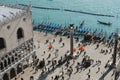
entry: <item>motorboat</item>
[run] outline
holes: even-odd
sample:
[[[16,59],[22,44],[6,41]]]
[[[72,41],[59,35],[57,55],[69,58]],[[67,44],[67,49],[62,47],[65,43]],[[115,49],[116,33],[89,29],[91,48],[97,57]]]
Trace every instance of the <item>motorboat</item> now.
[[[105,22],[97,20],[97,22],[99,22],[101,24],[105,25],[109,25],[109,26],[113,23],[109,22]]]

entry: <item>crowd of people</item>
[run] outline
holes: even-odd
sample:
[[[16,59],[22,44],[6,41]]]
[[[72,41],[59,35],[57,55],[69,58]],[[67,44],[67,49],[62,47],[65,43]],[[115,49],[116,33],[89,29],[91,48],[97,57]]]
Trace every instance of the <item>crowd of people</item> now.
[[[98,59],[100,60],[94,60],[94,57],[91,57],[88,53],[86,49],[84,50],[80,50],[80,49],[75,52],[77,56],[73,56],[74,53],[73,51],[73,54],[69,54],[70,52],[70,50],[66,50],[66,54],[65,52],[64,55],[60,55],[60,51],[57,47],[56,49],[53,44],[57,42],[57,40],[56,39],[50,40],[46,39],[45,44],[43,45],[48,45],[47,50],[39,53],[43,53],[42,57],[43,56],[46,54],[48,55],[49,56],[45,57],[41,60],[42,59],[36,56],[35,60],[32,64],[32,68],[35,72],[35,73],[39,72],[40,69],[41,74],[40,72],[39,80],[42,80],[45,76],[55,72],[54,71],[58,68],[62,69],[58,72],[60,73],[53,76],[52,75],[50,80],[66,80],[66,76],[68,77],[67,80],[69,80],[71,77],[73,73],[74,75],[78,73],[79,75],[82,71],[83,72],[87,69],[88,69],[88,73],[85,75],[89,76],[86,78],[89,80],[91,79],[91,67],[90,67],[91,65],[93,69],[96,65],[97,67],[97,69],[96,74],[101,72],[101,74],[104,74],[104,71],[101,71],[101,69],[100,65],[102,64],[102,60]],[[99,54],[106,55],[108,54],[112,54],[114,45],[109,47],[105,44],[103,44],[96,42],[98,43],[93,43],[93,45],[97,45],[96,46],[94,50],[95,50],[99,49],[100,45],[104,45],[108,48],[101,48]],[[84,47],[88,46],[92,44],[92,42],[88,42],[80,41],[77,37],[76,42],[78,45],[78,47],[82,46]],[[60,47],[63,48],[68,45],[65,43],[63,38],[61,36],[58,41],[58,44],[62,46]],[[112,61],[112,55],[104,66],[105,69],[109,67],[109,63]],[[42,48],[41,47],[41,43],[42,42],[38,41],[37,45],[34,46],[38,49]],[[77,60],[81,55],[82,59],[83,60],[79,61]],[[50,51],[54,51],[53,55],[52,53],[47,54]],[[30,76],[30,80],[34,80],[34,79],[33,75],[31,78]],[[23,78],[20,79],[23,80]],[[118,49],[120,48],[119,46]],[[97,52],[96,54],[98,54]],[[54,54],[54,58],[53,56]]]

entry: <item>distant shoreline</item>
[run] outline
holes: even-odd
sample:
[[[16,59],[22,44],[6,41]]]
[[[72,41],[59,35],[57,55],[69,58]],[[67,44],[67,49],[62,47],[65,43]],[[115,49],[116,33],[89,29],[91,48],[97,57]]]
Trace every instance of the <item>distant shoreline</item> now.
[[[86,14],[90,15],[99,16],[112,17],[116,17],[113,15],[109,15],[97,13],[93,13],[80,11],[67,9],[63,9],[63,11],[71,12],[78,13]],[[32,8],[44,9],[49,10],[62,10],[59,8],[55,8],[43,7],[36,6],[32,6]],[[29,5],[23,4],[18,4],[23,6],[27,6]]]

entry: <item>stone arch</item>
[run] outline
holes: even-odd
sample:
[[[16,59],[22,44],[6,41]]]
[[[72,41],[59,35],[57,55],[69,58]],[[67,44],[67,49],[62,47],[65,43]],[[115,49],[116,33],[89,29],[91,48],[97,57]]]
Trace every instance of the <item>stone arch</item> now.
[[[15,60],[19,59],[18,58],[18,54],[16,52],[14,58],[15,56]]]
[[[8,63],[7,65],[7,60],[5,58],[4,63],[4,67],[7,67]]]
[[[6,72],[3,76],[3,80],[10,80],[9,77],[9,76]]]
[[[14,68],[13,67],[10,71],[10,79],[14,78],[16,76],[16,72]]]
[[[25,38],[24,37],[24,32],[22,28],[18,28],[17,33],[17,39]]]
[[[11,58],[12,63],[13,62],[15,61],[14,56],[11,57]]]
[[[9,56],[8,58],[8,65],[12,64],[11,63],[11,60]]]
[[[20,62],[17,66],[17,73],[18,75],[21,71],[22,73],[23,67],[22,69],[23,66]]]
[[[0,50],[4,49],[5,47],[6,49],[6,44],[5,39],[0,37]]]
[[[4,65],[3,62],[0,62],[0,69],[3,70],[4,69]]]

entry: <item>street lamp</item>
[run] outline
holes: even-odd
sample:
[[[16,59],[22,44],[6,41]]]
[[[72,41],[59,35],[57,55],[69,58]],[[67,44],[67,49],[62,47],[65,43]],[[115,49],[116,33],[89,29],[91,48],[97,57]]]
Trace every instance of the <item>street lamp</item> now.
[[[74,26],[73,25],[75,24],[70,24],[70,56],[73,56],[73,40],[74,30]]]

